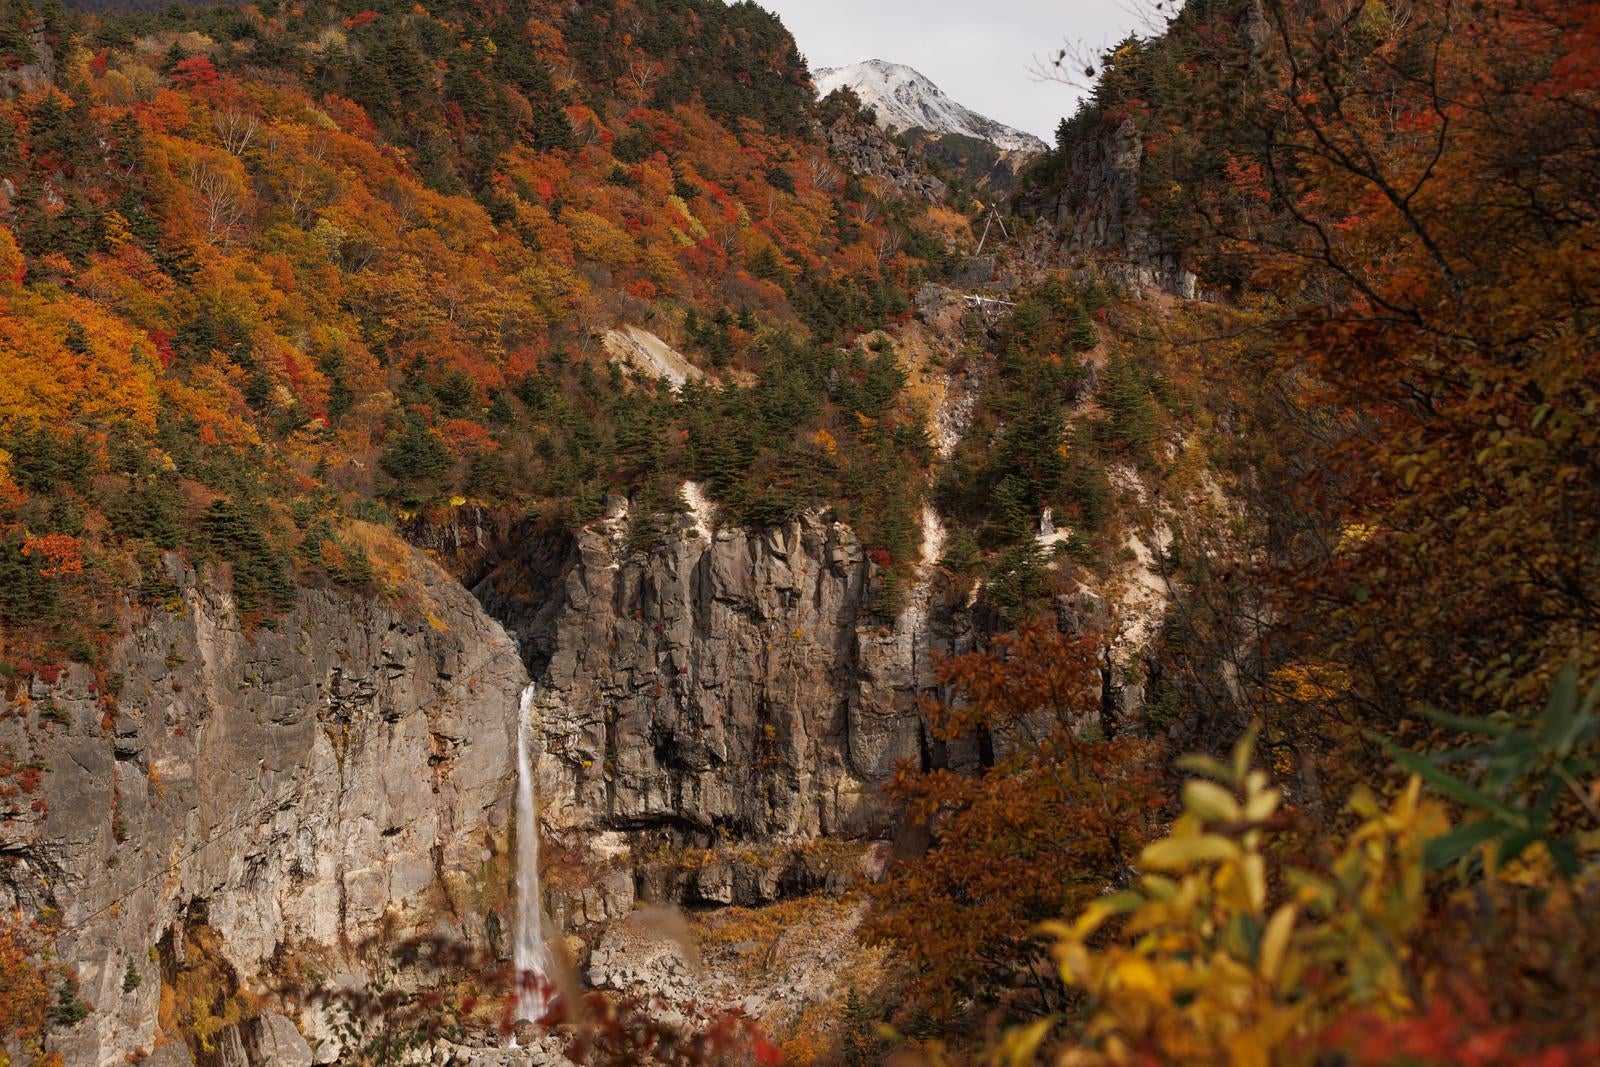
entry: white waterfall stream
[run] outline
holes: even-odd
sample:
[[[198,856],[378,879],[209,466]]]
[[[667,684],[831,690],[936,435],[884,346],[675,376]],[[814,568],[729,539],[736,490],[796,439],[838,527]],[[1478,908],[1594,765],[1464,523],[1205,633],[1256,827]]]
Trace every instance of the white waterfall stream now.
[[[532,711],[537,688],[530,684],[521,694],[518,713],[517,746],[518,781],[516,803],[516,901],[514,959],[519,985],[517,1018],[537,1021],[544,1015],[547,1005],[543,986],[546,976],[547,957],[544,937],[539,866],[539,842],[535,780],[536,768],[531,753]]]

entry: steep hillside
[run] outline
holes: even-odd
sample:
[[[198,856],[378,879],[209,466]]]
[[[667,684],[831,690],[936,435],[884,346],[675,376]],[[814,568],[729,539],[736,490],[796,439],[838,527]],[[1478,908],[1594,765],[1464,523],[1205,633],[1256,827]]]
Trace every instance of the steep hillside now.
[[[46,1044],[72,1064],[157,1055],[231,1063],[270,1037],[324,1034],[318,1008],[271,991],[305,973],[361,974],[376,936],[443,930],[493,955],[510,921],[509,747],[522,673],[543,655],[531,640],[518,664],[498,625],[397,533],[440,546],[465,575],[480,526],[558,541],[606,519],[608,494],[632,500],[634,516],[611,549],[639,560],[683,539],[677,514],[735,525],[847,521],[858,565],[840,634],[894,614],[921,553],[918,524],[929,453],[897,359],[849,340],[909,314],[911,292],[948,271],[968,234],[965,219],[887,179],[848,173],[828,155],[807,75],[781,25],[751,5],[675,2],[482,8],[244,7],[105,17],[5,8],[0,140],[0,622],[6,683],[4,777],[6,944],[55,944],[40,987],[59,1013],[19,1016],[4,1045],[26,1059]],[[670,846],[705,845],[736,809],[710,800],[701,810],[643,780],[639,800],[604,801],[615,745],[561,744],[551,717],[551,799],[573,798],[551,829],[688,826]],[[757,690],[705,675],[733,703],[732,753],[768,743]],[[583,839],[549,904],[581,926],[583,888],[606,870]],[[552,641],[588,640],[622,622],[598,610],[592,618],[557,617]],[[685,730],[682,748],[653,737],[663,775],[699,761]],[[737,826],[753,840],[819,831],[762,817]],[[570,684],[550,698],[579,718],[585,691]],[[741,629],[740,656],[770,635]],[[808,873],[785,893],[822,884]]]
[[[501,952],[511,921],[508,749],[485,755],[482,739],[511,737],[522,671],[535,684],[548,905],[598,985],[626,986],[628,953],[604,948],[636,903],[763,906],[884,876],[887,841],[910,833],[886,792],[899,767],[974,766],[931,739],[918,700],[936,688],[935,654],[968,650],[996,627],[1085,583],[1114,594],[1119,506],[1083,510],[1060,469],[1011,485],[1003,534],[949,529],[929,490],[971,425],[984,434],[958,461],[976,467],[1013,414],[986,390],[998,346],[1048,365],[1054,328],[1018,347],[997,316],[1016,285],[963,263],[973,232],[921,158],[848,108],[817,105],[782,27],[752,7],[681,2],[496,10],[250,7],[16,22],[4,115],[0,428],[8,749],[6,897],[60,944],[67,1012],[47,1040],[71,1060],[144,1055],[160,1045],[204,1062],[299,1032],[328,1057],[345,1047],[313,1004],[282,988],[309,971],[372,981],[371,939],[439,929],[485,953]],[[800,994],[772,987],[773,1011],[807,1041],[841,1012],[849,973],[823,970]],[[1106,715],[1121,716],[1147,635],[1107,639]],[[1048,317],[1074,307],[1077,344],[1093,347],[1090,294],[1056,288],[1027,306]],[[399,538],[403,532],[473,583],[483,610]],[[1082,518],[1075,561],[1048,559]],[[1069,469],[1105,470],[1096,445]],[[511,663],[496,619],[521,641]],[[480,1015],[470,1042],[498,1040]],[[971,501],[941,504],[968,525]],[[148,976],[138,946],[158,947]]]
[[[19,65],[4,113],[7,278],[5,438],[7,487],[4,616],[14,659],[91,655],[118,596],[163,548],[232,562],[242,610],[270,617],[297,578],[370,588],[375,576],[345,532],[350,521],[467,501],[568,521],[593,519],[608,488],[646,489],[657,507],[674,507],[682,474],[709,479],[732,515],[767,522],[824,502],[840,505],[874,544],[909,566],[915,545],[896,539],[913,502],[843,488],[856,464],[914,475],[922,460],[889,419],[861,424],[831,341],[905,313],[911,291],[943,267],[962,220],[844,175],[812,136],[809,85],[782,27],[752,8],[682,3],[630,7],[627,20],[605,18],[600,6],[537,8],[526,21],[415,8],[182,11],[42,30],[52,66]],[[613,377],[597,334],[630,320],[662,334],[730,387],[686,436],[688,408]],[[870,405],[893,409],[893,388]]]

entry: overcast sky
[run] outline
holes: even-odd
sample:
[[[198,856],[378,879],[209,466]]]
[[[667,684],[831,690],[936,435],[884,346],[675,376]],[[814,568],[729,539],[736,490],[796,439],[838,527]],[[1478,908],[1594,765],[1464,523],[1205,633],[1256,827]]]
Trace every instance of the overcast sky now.
[[[1068,86],[1040,82],[1028,73],[1034,62],[1066,44],[1087,44],[1097,50],[1118,40],[1140,24],[1138,0],[756,0],[779,15],[794,34],[812,68],[842,66],[870,58],[912,65],[957,101],[989,117],[1051,140],[1059,120],[1073,110],[1077,96]]]

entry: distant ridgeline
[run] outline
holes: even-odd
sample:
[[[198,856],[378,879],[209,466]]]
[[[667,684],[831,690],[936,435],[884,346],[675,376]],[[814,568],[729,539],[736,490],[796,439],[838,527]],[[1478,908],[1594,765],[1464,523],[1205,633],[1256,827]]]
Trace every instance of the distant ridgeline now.
[[[1018,174],[1030,159],[1047,149],[1039,138],[979,114],[953,99],[928,78],[910,67],[881,60],[870,60],[849,66],[816,72],[820,95],[847,91],[883,129],[900,136],[958,188],[987,199],[1008,201],[1017,187]],[[957,196],[952,202],[964,202],[965,196]]]
[[[929,452],[892,355],[843,350],[837,342],[909,312],[911,292],[953,268],[966,221],[926,201],[903,202],[890,184],[848,178],[826,158],[808,71],[785,28],[756,4],[695,0],[525,4],[510,8],[349,1],[94,12],[8,2],[0,12],[0,222],[0,618],[14,663],[95,658],[123,591],[161,603],[160,553],[231,563],[240,607],[267,622],[298,582],[392,586],[382,547],[397,519],[466,502],[561,524],[592,519],[609,491],[632,493],[646,509],[676,509],[682,478],[703,481],[735,521],[772,521],[827,502],[896,567],[915,562],[917,491]],[[709,375],[680,406],[664,388],[626,386],[595,338],[619,322],[644,323],[703,364]]]

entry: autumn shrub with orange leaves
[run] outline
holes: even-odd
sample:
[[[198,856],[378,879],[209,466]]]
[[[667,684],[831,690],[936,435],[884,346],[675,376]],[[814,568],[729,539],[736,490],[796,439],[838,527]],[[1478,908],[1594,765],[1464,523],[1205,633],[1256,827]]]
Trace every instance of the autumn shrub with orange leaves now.
[[[1048,1010],[1062,1006],[1062,987],[1049,976],[1035,926],[1128,881],[1137,852],[1153,828],[1162,805],[1149,742],[1105,737],[1101,720],[1098,641],[1091,635],[1065,635],[1051,622],[1034,621],[995,641],[991,649],[941,663],[938,678],[953,694],[949,701],[926,703],[933,738],[945,754],[941,768],[902,767],[888,790],[912,825],[924,827],[932,840],[923,854],[897,865],[884,885],[875,888],[869,935],[903,951],[920,1009],[945,1019],[972,1004],[1018,1003]]]
[[[59,1067],[59,1055],[44,1053],[43,1042],[57,1005],[56,990],[62,977],[46,960],[36,927],[13,915],[0,917],[0,1067],[38,1064],[42,1067]]]

